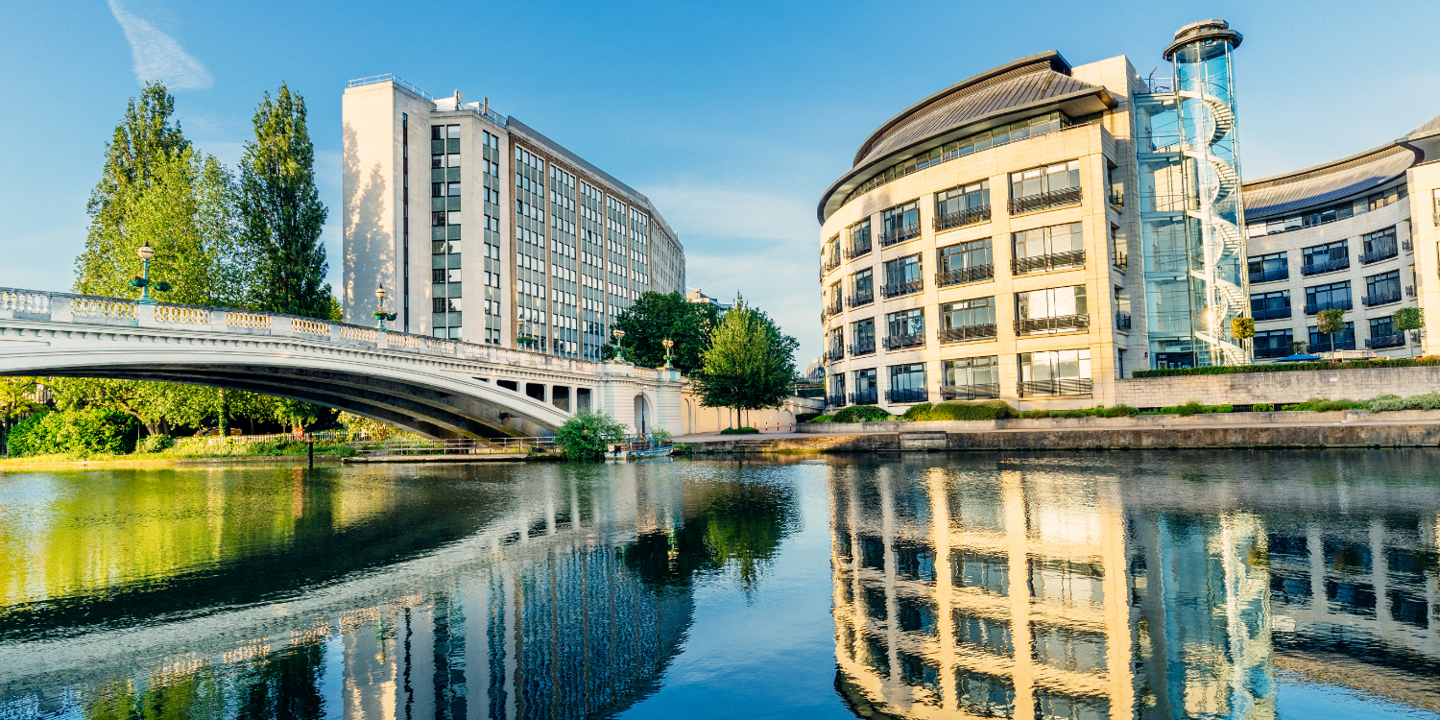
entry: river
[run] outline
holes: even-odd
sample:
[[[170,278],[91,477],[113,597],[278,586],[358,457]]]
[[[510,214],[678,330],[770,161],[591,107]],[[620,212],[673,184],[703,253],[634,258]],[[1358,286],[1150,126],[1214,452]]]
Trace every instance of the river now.
[[[0,718],[915,718],[1440,718],[1440,450],[1412,450],[927,454],[648,461],[621,465],[527,464],[292,467],[233,466],[0,473]]]

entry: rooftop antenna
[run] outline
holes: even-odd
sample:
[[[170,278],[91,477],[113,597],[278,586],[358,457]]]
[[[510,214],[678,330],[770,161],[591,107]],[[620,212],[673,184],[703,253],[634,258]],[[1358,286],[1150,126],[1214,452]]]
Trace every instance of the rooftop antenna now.
[[[487,115],[489,114],[488,103],[488,96],[483,97],[483,114]]]

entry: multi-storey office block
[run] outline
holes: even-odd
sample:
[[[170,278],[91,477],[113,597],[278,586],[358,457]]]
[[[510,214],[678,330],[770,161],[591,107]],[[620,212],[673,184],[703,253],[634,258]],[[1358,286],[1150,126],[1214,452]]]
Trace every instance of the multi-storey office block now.
[[[1435,228],[1440,220],[1440,123],[1440,116],[1407,135],[1374,149],[1309,168],[1245,183],[1250,313],[1256,324],[1254,360],[1264,363],[1303,350],[1313,353],[1347,350],[1369,350],[1383,357],[1406,357],[1422,353],[1422,333],[1404,333],[1393,326],[1395,311],[1403,307],[1440,308]],[[1344,331],[1331,334],[1318,333],[1317,312],[1331,308],[1346,310]]]
[[[464,103],[462,94],[437,99],[391,75],[352,81],[344,92],[344,301],[346,323],[369,323],[375,286],[383,286],[394,300],[397,330],[532,350],[564,357],[598,360],[615,318],[645,291],[683,292],[685,277],[684,250],[677,236],[645,196],[517,120],[495,113],[485,103]]]

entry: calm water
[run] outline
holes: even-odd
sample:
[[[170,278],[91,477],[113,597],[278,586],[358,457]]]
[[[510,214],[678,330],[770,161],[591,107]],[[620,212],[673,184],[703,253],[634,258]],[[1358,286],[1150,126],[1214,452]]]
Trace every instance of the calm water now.
[[[885,460],[833,458],[729,462],[680,461],[608,466],[527,465],[143,470],[0,474],[0,718],[675,718],[1313,718],[1436,717],[1440,709],[1440,561],[1440,451],[916,455]]]

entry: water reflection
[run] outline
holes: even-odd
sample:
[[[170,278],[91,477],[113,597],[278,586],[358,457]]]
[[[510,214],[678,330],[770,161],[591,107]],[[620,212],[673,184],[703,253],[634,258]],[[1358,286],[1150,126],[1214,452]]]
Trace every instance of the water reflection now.
[[[1440,485],[1429,483],[1433,454],[1392,452],[1378,465],[1373,454],[1220,454],[999,458],[840,466],[831,475],[832,548],[838,689],[858,715],[921,718],[1022,717],[1081,719],[1122,718],[1276,718],[1282,680],[1336,684],[1375,697],[1433,711],[1440,710],[1435,671],[1440,668],[1436,538]]]

